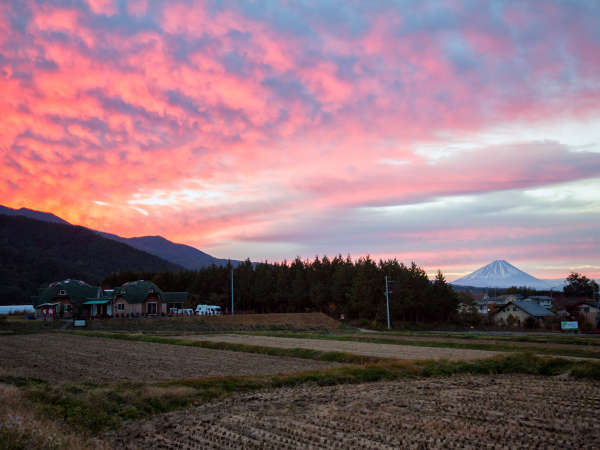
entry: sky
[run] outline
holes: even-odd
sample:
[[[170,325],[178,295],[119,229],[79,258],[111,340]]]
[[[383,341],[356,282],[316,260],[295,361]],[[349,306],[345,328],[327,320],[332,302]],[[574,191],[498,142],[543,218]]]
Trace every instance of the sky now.
[[[160,235],[224,258],[278,261],[335,254],[413,261],[430,272],[441,269],[450,281],[496,259],[504,259],[540,278],[561,278],[573,270],[600,278],[600,1],[585,1],[421,1],[354,1],[350,0],[240,1],[2,0],[0,12],[0,204],[52,212],[69,222],[125,236]]]

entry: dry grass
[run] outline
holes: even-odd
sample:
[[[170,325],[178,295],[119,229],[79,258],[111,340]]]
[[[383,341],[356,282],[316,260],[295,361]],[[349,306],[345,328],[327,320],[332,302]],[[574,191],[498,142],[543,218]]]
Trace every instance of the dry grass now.
[[[0,448],[13,449],[98,449],[109,448],[106,444],[98,440],[89,440],[82,438],[81,434],[76,435],[68,431],[62,426],[55,422],[41,416],[24,396],[22,392],[16,387],[0,383]]]

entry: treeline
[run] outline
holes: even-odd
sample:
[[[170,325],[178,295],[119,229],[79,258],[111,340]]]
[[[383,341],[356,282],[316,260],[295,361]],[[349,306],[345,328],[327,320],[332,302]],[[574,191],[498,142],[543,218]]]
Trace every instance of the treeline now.
[[[390,313],[393,320],[410,321],[446,321],[451,319],[457,311],[458,297],[439,271],[435,280],[430,280],[425,272],[414,263],[407,267],[395,259],[376,262],[369,257],[353,260],[339,256],[332,259],[316,257],[313,261],[303,261],[297,257],[293,262],[252,264],[249,260],[234,269],[234,303],[236,311],[263,313],[282,313],[320,311],[336,317],[343,313],[347,319],[384,321],[386,316],[385,285],[385,275],[390,281]],[[116,287],[128,281],[140,279],[151,280],[165,291],[186,291],[191,293],[191,304],[206,303],[220,305],[224,311],[230,311],[231,281],[231,266],[221,267],[212,266],[198,271],[163,272],[157,273],[122,271],[111,275],[104,280],[104,287]]]

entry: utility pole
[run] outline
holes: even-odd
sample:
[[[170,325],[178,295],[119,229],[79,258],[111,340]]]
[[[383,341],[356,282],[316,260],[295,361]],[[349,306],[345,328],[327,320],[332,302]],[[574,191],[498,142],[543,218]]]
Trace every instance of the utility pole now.
[[[388,277],[386,274],[385,279],[385,293],[386,299],[387,319],[387,325],[388,331],[391,327],[390,324],[390,320],[389,301],[389,296],[388,281]]]
[[[233,316],[234,312],[234,270],[232,266],[231,271],[231,313]]]

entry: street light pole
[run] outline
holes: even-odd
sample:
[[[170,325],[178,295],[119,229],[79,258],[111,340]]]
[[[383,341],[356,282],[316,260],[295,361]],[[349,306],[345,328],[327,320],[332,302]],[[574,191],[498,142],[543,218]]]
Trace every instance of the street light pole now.
[[[387,325],[388,331],[391,327],[390,326],[390,320],[389,301],[389,296],[388,281],[388,277],[386,274],[385,279],[385,293],[386,299],[387,319]]]
[[[234,270],[232,266],[231,271],[231,313],[233,316],[234,312]]]

